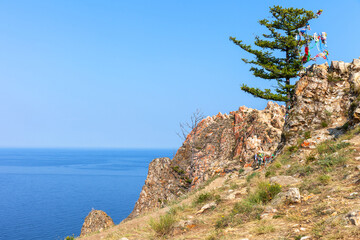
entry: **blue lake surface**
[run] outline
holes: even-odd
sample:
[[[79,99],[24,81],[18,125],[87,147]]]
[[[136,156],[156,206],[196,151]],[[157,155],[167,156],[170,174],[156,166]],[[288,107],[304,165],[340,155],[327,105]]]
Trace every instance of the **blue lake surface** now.
[[[114,221],[116,225],[130,214],[139,195],[147,175],[148,165],[152,159],[159,157],[174,157],[175,149],[133,150],[111,149],[0,149],[0,239],[24,240],[41,239],[63,239],[69,235],[79,236],[85,217],[93,209],[104,210]]]

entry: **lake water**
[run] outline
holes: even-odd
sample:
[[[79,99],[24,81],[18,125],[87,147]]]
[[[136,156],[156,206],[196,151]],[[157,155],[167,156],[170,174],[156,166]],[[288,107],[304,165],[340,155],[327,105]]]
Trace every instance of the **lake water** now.
[[[147,175],[148,165],[155,157],[173,157],[175,150],[142,150],[98,149],[94,150],[82,149],[0,149],[0,239],[22,240],[55,239],[63,239],[69,235],[79,236],[85,217],[93,209],[104,210],[114,221],[116,225],[130,214],[138,197]]]

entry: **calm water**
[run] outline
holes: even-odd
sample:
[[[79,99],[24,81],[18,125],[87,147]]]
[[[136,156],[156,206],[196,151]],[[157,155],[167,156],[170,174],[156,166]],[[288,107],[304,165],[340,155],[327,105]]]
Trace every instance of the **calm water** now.
[[[173,157],[175,150],[95,150],[73,149],[0,149],[0,239],[13,240],[64,239],[65,236],[74,234],[78,236],[85,218],[92,208],[103,210],[118,224],[122,220],[131,212],[138,197],[147,175],[148,165],[153,158],[160,157]]]

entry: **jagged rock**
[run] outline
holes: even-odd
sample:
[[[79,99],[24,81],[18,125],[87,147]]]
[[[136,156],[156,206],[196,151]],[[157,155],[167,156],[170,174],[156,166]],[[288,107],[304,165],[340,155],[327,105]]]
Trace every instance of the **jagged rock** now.
[[[350,212],[345,216],[345,217],[347,221],[354,225],[359,226],[360,224],[360,211],[358,210]]]
[[[291,176],[273,176],[275,177],[271,177],[270,180],[271,183],[277,183],[282,186],[292,185],[296,184],[300,182],[300,180]]]
[[[169,201],[173,199],[184,191],[181,186],[185,182],[180,182],[178,178],[175,176],[174,171],[171,167],[171,160],[168,158],[155,158],[149,165],[148,175],[139,197],[138,201],[136,203],[133,212],[129,215],[130,218],[155,207],[160,207],[165,205]]]
[[[85,219],[84,223],[82,227],[80,236],[84,236],[91,233],[95,232],[100,231],[100,232],[110,227],[114,226],[114,223],[112,219],[104,212],[100,210],[92,210]]]
[[[226,114],[221,114],[203,119],[198,125],[187,137],[184,143],[178,150],[174,158],[171,160],[167,158],[159,159],[155,159],[149,166],[148,176],[133,211],[129,217],[131,218],[151,209],[152,208],[161,206],[180,195],[195,188],[214,175],[237,171],[245,166],[245,173],[254,169],[251,166],[255,153],[265,153],[270,154],[275,151],[281,138],[281,134],[284,122],[285,107],[268,101],[267,107],[263,110],[258,110],[245,107],[241,107],[236,111]]]
[[[354,59],[353,63],[345,63],[341,61],[332,61],[330,69],[326,64],[318,65],[314,64],[306,69],[295,86],[295,92],[284,129],[282,142],[279,149],[285,146],[292,146],[297,144],[297,139],[304,138],[304,134],[308,132],[319,135],[306,140],[301,144],[302,148],[314,148],[320,142],[334,137],[340,132],[335,129],[343,126],[347,120],[351,125],[360,122],[360,103],[357,99],[358,92],[360,91],[360,59]]]
[[[205,211],[211,208],[213,208],[217,206],[218,205],[214,202],[210,202],[212,203],[208,203],[203,206],[196,214],[201,214]]]

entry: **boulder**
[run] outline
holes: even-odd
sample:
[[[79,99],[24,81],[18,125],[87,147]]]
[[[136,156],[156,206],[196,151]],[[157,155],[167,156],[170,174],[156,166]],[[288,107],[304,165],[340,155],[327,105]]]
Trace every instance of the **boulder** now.
[[[352,84],[354,92],[357,93],[359,93],[360,91],[360,72],[355,72],[351,74],[349,78],[349,82]]]
[[[298,188],[290,188],[285,194],[285,198],[288,203],[300,203],[301,201],[301,197],[300,192]]]
[[[271,201],[271,205],[276,207],[281,205],[284,204],[300,203],[301,201],[301,197],[300,192],[298,188],[291,188],[285,192],[281,192]]]
[[[91,233],[99,231],[100,232],[110,227],[114,226],[114,223],[112,219],[103,211],[99,210],[92,210],[85,219],[84,223],[82,227],[80,237],[87,235]]]

